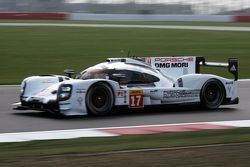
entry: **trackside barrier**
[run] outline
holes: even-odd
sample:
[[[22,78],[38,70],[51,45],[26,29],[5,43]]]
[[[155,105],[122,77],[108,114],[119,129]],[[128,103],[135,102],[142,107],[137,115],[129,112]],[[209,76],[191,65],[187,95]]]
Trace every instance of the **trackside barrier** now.
[[[233,22],[250,22],[250,16],[234,16],[233,18]]]
[[[153,21],[174,22],[250,22],[250,16],[244,16],[224,15],[157,15],[127,14],[103,14],[83,13],[71,13],[68,19],[71,20],[84,20],[105,21]]]
[[[132,14],[102,14],[84,13],[71,13],[69,16],[69,20],[86,20],[105,21],[151,21],[180,22],[231,22],[232,20],[232,16],[230,15],[160,15]]]
[[[82,20],[105,21],[151,21],[174,22],[250,22],[250,16],[245,16],[223,15],[157,15],[135,14],[105,14],[83,13],[78,13],[56,12],[0,12],[0,19],[4,19],[37,20]]]
[[[68,16],[68,13],[56,13],[52,12],[52,13],[34,12],[1,12],[0,15],[0,19],[12,19],[29,20],[66,20]]]

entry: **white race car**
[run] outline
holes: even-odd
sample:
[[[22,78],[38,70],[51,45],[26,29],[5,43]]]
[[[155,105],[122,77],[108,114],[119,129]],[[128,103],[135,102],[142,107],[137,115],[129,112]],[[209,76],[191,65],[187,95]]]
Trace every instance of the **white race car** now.
[[[52,75],[32,76],[24,79],[21,85],[21,93],[20,98],[21,102],[16,103],[18,109],[22,109],[43,110],[62,115],[85,115],[89,114],[98,115],[104,115],[108,114],[116,107],[127,106],[128,109],[135,108],[142,108],[149,106],[175,104],[196,104],[201,105],[208,109],[217,109],[220,105],[233,104],[237,104],[239,101],[237,90],[238,84],[238,61],[234,58],[229,59],[228,63],[205,62],[205,59],[201,57],[149,57],[145,58],[109,58],[106,62],[95,65],[83,71],[74,80],[70,77],[75,72],[72,70],[64,70],[69,76]],[[227,67],[234,76],[233,80],[210,74],[199,74],[201,65],[223,67]]]

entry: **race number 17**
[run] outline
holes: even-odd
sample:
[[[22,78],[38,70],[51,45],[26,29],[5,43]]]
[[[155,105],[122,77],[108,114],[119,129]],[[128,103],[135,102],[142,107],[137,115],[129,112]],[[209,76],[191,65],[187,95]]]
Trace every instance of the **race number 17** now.
[[[132,108],[140,108],[144,107],[143,98],[143,91],[141,90],[132,90],[134,91],[130,91],[129,98],[129,107]]]

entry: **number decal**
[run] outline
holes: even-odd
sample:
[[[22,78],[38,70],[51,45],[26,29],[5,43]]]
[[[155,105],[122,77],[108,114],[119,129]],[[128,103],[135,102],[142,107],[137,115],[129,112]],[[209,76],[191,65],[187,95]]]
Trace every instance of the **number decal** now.
[[[129,93],[129,108],[142,108],[144,107],[143,94],[143,90],[130,90]]]

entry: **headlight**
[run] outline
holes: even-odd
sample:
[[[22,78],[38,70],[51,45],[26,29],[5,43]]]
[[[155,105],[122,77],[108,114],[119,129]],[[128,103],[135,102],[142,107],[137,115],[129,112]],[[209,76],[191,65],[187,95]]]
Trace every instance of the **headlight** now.
[[[62,92],[71,92],[72,87],[70,86],[62,86],[61,89]]]
[[[64,101],[69,99],[71,95],[72,91],[72,85],[67,85],[69,84],[65,85],[67,84],[63,85],[62,84],[59,88],[58,95],[58,100],[60,101]]]

